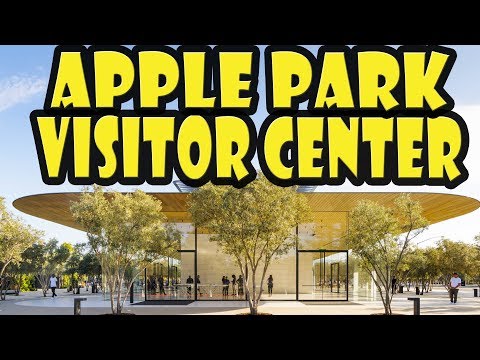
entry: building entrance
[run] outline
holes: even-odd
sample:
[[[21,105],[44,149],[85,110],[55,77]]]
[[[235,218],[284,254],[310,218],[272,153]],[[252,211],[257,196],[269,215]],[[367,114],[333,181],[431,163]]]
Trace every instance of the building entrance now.
[[[305,301],[348,301],[348,251],[310,250],[298,250],[297,278],[298,300]]]

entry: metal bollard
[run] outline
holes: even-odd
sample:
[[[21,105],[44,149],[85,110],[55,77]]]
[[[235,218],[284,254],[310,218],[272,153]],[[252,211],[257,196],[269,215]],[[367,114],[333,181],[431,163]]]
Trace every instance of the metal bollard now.
[[[86,298],[74,298],[74,315],[81,315],[81,301],[85,301],[88,299]]]
[[[410,298],[410,297],[407,299],[413,301],[414,308],[414,312],[413,315],[420,315],[420,298]]]
[[[474,288],[476,289],[473,289],[474,293],[474,297],[478,297],[478,289]]]
[[[418,286],[416,288],[416,295],[420,295],[420,290]]]

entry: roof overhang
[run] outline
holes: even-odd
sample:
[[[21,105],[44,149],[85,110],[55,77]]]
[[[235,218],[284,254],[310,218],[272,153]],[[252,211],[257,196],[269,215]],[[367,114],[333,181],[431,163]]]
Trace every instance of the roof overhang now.
[[[31,195],[17,199],[12,204],[18,210],[30,215],[83,231],[83,228],[73,220],[70,210],[71,203],[79,200],[81,193],[58,193]],[[411,193],[412,197],[420,202],[424,210],[424,215],[432,224],[466,214],[476,210],[480,207],[480,202],[472,198],[458,195],[437,193]],[[392,206],[395,198],[402,193],[394,192],[383,193],[377,192],[317,192],[304,194],[313,212],[320,212],[339,211],[348,212],[357,204],[359,200],[368,199],[386,206]],[[185,193],[148,193],[162,201],[163,212],[170,222],[190,222],[190,216],[187,210],[186,200],[189,194]]]

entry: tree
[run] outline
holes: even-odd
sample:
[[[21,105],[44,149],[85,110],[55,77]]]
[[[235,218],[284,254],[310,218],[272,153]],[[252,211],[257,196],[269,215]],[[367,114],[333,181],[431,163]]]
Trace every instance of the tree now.
[[[86,245],[86,244],[82,243],[78,244],[75,244],[72,249],[70,256],[67,261],[65,265],[65,274],[69,276],[70,278],[69,284],[73,290],[73,294],[75,294],[75,281],[79,282],[78,281],[78,276],[81,274],[80,269],[80,264],[83,258],[83,252]]]
[[[28,263],[24,261],[24,254],[29,251],[27,250],[22,254],[22,258],[19,262],[10,264],[6,271],[6,277],[10,279],[11,281],[9,288],[13,288],[17,297],[21,291],[31,291],[36,290],[35,285],[35,279],[34,275],[29,272]]]
[[[72,246],[64,243],[59,246],[57,239],[50,239],[47,243],[39,242],[35,243],[33,246],[26,250],[26,259],[29,263],[28,266],[31,272],[34,274],[40,285],[45,298],[49,287],[49,279],[52,274],[59,274],[63,269],[65,262],[68,260]]]
[[[412,240],[425,230],[427,226],[427,221],[422,215],[422,208],[418,201],[414,201],[409,194],[402,194],[394,201],[394,205],[390,208],[369,200],[363,200],[359,202],[349,215],[349,230],[347,236],[347,244],[352,250],[362,267],[369,273],[379,292],[383,303],[386,315],[392,315],[391,304],[393,296],[391,289],[392,285],[392,278],[396,276],[405,255],[410,249]]]
[[[480,234],[479,234],[474,237],[474,241],[475,243],[472,247],[472,258],[473,256],[470,272],[471,277],[472,275],[472,279],[480,288]]]
[[[23,252],[31,246],[34,242],[39,240],[43,236],[42,232],[35,229],[30,226],[25,224],[18,218],[14,216],[6,210],[3,198],[0,198],[0,299],[4,300],[6,293],[8,283],[7,278],[4,274],[8,266],[20,262]]]
[[[102,271],[100,262],[99,262],[97,257],[93,253],[89,252],[83,256],[78,266],[79,273],[85,275],[89,278],[96,278],[98,279],[101,275]]]
[[[404,263],[409,269],[409,278],[415,281],[416,284],[421,284],[421,290],[423,294],[423,290],[424,291],[428,292],[431,287],[433,281],[438,274],[438,270],[436,264],[436,260],[435,256],[436,248],[429,248],[423,249],[419,248],[415,248],[412,252],[406,255]]]
[[[223,252],[233,257],[237,264],[245,281],[244,286],[248,300],[251,314],[256,315],[263,288],[264,278],[272,258],[284,254],[295,245],[296,236],[294,230],[295,226],[308,218],[309,210],[305,197],[301,194],[296,192],[296,188],[287,188],[279,187],[269,182],[263,175],[259,174],[258,178],[243,188],[239,189],[228,186],[215,186],[210,183],[193,192],[188,201],[188,207],[195,225],[209,230],[212,234],[210,241],[216,242]],[[257,274],[260,274],[260,289],[257,290]]]
[[[74,219],[86,230],[89,245],[97,257],[102,267],[103,275],[110,294],[111,310],[113,314],[121,314],[128,292],[135,278],[151,263],[160,255],[170,256],[178,248],[181,236],[180,232],[171,226],[165,226],[166,217],[161,213],[162,207],[161,202],[139,190],[133,193],[123,194],[116,192],[105,193],[102,187],[94,186],[92,191],[85,189],[81,196],[79,201],[72,203],[71,208]]]
[[[57,266],[56,271],[58,279],[59,279],[58,288],[62,288],[63,287],[63,283],[62,278],[64,278],[58,275],[65,273],[67,263],[70,258],[75,250],[73,245],[69,243],[65,242],[59,246],[56,256]]]
[[[447,239],[443,239],[437,243],[435,254],[436,260],[435,260],[439,275],[447,291],[450,289],[450,279],[454,271],[458,273],[465,279],[465,275],[471,273],[471,267],[475,260],[475,251],[472,251],[471,245],[461,242],[457,242]]]

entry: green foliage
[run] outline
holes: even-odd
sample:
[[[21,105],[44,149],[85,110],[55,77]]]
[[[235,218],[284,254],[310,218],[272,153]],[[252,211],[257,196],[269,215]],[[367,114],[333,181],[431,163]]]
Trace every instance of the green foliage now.
[[[422,209],[419,203],[413,200],[410,195],[401,194],[394,202],[394,206],[389,208],[369,200],[363,200],[350,212],[349,221],[349,230],[347,236],[347,244],[356,256],[360,264],[371,276],[380,294],[385,310],[385,314],[391,314],[391,302],[393,294],[391,290],[392,278],[396,277],[405,255],[410,251],[411,241],[424,231],[428,225],[427,221],[422,215]]]
[[[429,285],[438,277],[439,273],[436,250],[435,248],[427,248],[423,249],[419,248],[415,248],[409,253],[407,253],[401,265],[403,271],[400,278],[404,282],[409,281],[422,284],[422,288],[428,289]]]
[[[480,286],[480,234],[474,237],[474,245],[472,245],[472,262],[470,270],[470,274],[469,274],[478,286]]]
[[[72,277],[73,276],[64,274],[60,277],[61,281],[61,285],[62,284],[64,288],[69,288],[72,284]]]
[[[243,188],[239,189],[229,186],[216,186],[209,183],[191,194],[187,204],[195,225],[206,229],[213,234],[209,240],[215,242],[224,253],[230,255],[235,259],[245,281],[245,289],[250,302],[250,309],[252,314],[256,313],[259,300],[263,291],[264,276],[273,257],[284,254],[295,245],[296,236],[294,230],[296,225],[307,219],[310,211],[304,195],[297,193],[295,188],[287,188],[279,187],[269,182],[263,175],[259,174],[258,178]],[[261,273],[260,289],[257,294],[255,274]],[[245,266],[249,270],[246,275]]]
[[[126,296],[122,294],[122,289],[130,287],[135,277],[160,255],[171,256],[179,245],[181,234],[176,229],[163,225],[167,218],[161,213],[162,207],[161,202],[139,190],[132,193],[124,194],[117,192],[105,193],[102,187],[94,186],[92,191],[86,188],[78,202],[72,203],[71,208],[73,218],[87,231],[88,244],[99,260],[110,293],[112,314],[121,313]]]
[[[83,252],[86,245],[87,244],[81,243],[80,244],[76,244],[72,247],[69,258],[68,259],[65,265],[65,274],[69,275],[73,275],[79,271],[79,265],[83,257]]]
[[[461,277],[465,278],[466,275],[472,273],[477,261],[476,253],[470,244],[468,244],[461,242],[457,242],[447,239],[443,239],[438,242],[434,252],[435,260],[434,260],[438,270],[438,273],[444,283],[446,288],[449,289],[449,279],[451,278],[453,271],[459,273]]]
[[[20,286],[20,290],[21,292],[34,291],[36,290],[35,281],[35,276],[32,274],[22,274],[21,277]]]
[[[71,244],[65,244],[58,245],[58,241],[55,239],[51,239],[47,242],[38,242],[25,251],[24,256],[24,267],[26,272],[35,274],[41,286],[44,295],[45,297],[49,287],[48,280],[52,274],[59,275],[63,272],[65,263],[70,256],[70,252],[72,248]]]
[[[101,275],[102,271],[100,262],[99,262],[97,257],[92,253],[88,253],[83,256],[83,257],[79,263],[78,268],[79,273],[85,275],[90,278],[94,277],[98,277]]]
[[[28,225],[24,224],[22,220],[14,216],[5,209],[4,199],[0,197],[0,280],[0,298],[5,299],[6,276],[4,276],[6,270],[9,265],[18,265],[22,258],[22,254],[35,242],[41,239],[44,234]]]
[[[43,236],[42,232],[34,229],[30,226],[23,223],[23,221],[8,212],[5,207],[3,198],[0,198],[0,264],[3,264],[0,268],[0,278],[7,267],[10,263],[16,263],[20,262],[23,252]]]

